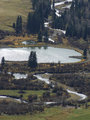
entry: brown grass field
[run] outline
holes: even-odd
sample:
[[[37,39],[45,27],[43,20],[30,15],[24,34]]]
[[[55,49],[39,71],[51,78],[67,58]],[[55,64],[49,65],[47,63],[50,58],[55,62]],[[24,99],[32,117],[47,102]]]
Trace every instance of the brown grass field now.
[[[6,30],[13,31],[12,26],[13,22],[15,22],[18,15],[21,15],[23,19],[24,23],[27,19],[28,12],[32,11],[31,10],[32,5],[31,4],[30,0],[0,0],[0,29],[2,30]]]

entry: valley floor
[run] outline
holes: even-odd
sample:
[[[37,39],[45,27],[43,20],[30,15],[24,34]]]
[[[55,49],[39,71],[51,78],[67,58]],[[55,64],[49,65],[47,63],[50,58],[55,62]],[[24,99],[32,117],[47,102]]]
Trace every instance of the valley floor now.
[[[0,120],[90,120],[90,113],[89,115],[90,111],[90,107],[89,109],[82,108],[78,109],[70,108],[63,108],[59,106],[58,107],[48,108],[46,108],[44,112],[40,113],[37,113],[33,115],[28,114],[24,115],[16,115],[12,116],[12,115],[10,116],[6,115],[2,115],[0,116]]]

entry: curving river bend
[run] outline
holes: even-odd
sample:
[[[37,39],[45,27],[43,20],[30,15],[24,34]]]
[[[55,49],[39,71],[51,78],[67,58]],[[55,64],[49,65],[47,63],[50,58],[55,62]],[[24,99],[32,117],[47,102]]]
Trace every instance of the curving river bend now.
[[[75,91],[72,91],[68,89],[65,90],[68,92],[68,93],[76,95],[80,97],[79,101],[84,100],[88,97],[87,96],[83,94],[79,93]],[[50,84],[49,78],[42,77],[42,74],[33,75],[36,77],[36,78],[40,80],[46,82],[44,83]],[[47,72],[46,74],[48,74]]]

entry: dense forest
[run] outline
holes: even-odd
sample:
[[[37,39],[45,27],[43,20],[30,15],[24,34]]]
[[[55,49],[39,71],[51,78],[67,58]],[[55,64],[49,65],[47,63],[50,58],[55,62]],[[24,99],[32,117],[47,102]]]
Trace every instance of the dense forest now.
[[[40,0],[32,0],[32,2],[33,12],[28,13],[27,20],[27,22],[25,26],[27,27],[23,28],[27,30],[25,31],[29,34],[35,34],[41,32],[39,31],[44,31],[44,22],[46,18],[47,20],[51,10],[51,1],[49,0],[44,0],[46,1],[42,0],[44,1]],[[20,16],[18,16],[16,22],[17,23],[13,23],[13,28],[15,28],[17,34],[23,33],[22,32],[22,17]]]
[[[70,10],[65,10],[61,17],[56,17],[55,19],[55,23],[54,27],[60,29],[66,29],[66,36],[81,38],[81,37],[85,40],[89,39],[87,38],[90,37],[90,13],[89,15],[90,7],[90,1],[88,0],[74,0],[72,3]]]

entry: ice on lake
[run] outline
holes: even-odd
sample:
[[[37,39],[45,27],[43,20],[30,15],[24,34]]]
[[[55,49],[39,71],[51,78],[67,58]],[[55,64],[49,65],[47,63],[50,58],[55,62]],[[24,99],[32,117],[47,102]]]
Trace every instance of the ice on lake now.
[[[71,63],[80,61],[80,59],[72,58],[68,57],[71,56],[80,56],[82,55],[78,52],[74,50],[61,48],[47,47],[39,47],[41,48],[36,47],[32,48],[31,47],[27,48],[1,48],[0,51],[0,61],[4,55],[5,59],[5,60],[10,61],[27,61],[29,57],[31,51],[36,51],[37,57],[38,64],[39,63],[52,63],[50,62],[58,63],[59,60],[61,63]]]

